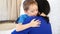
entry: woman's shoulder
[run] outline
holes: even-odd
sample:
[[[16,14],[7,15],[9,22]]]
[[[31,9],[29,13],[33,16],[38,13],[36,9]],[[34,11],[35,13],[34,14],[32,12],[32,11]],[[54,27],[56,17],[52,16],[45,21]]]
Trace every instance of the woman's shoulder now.
[[[42,16],[32,16],[30,17],[29,17],[25,20],[27,21],[31,21],[32,19],[39,20],[44,23],[44,22],[48,23],[46,22],[50,23]]]

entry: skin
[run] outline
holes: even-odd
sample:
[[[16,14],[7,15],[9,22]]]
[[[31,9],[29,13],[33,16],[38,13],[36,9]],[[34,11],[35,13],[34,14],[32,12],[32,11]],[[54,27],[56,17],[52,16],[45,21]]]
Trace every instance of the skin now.
[[[45,16],[43,17],[48,16],[46,14],[42,13],[41,16]]]
[[[26,11],[24,12],[29,16],[36,16],[38,12],[38,8],[36,4],[32,4],[28,7],[30,8]]]
[[[22,24],[18,24],[16,25],[16,29],[17,33],[19,31],[21,31],[28,28],[33,27],[39,27],[38,24],[41,24],[39,20],[34,21],[36,20],[34,19],[32,20],[31,21],[31,22],[27,24],[23,25]],[[30,16],[36,16],[38,12],[38,8],[36,4],[32,4],[28,7],[30,8],[26,11],[27,10],[24,10],[27,15]]]

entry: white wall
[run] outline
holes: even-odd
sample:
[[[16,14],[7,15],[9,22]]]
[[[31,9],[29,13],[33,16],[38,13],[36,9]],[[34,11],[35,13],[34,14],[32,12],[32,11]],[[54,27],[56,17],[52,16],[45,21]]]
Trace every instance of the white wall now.
[[[21,6],[20,9],[20,15],[25,14],[23,8],[23,2],[26,0],[22,0]]]
[[[53,34],[60,34],[60,0],[48,0],[50,4],[51,7],[51,11],[49,15],[48,16],[50,17],[51,27],[52,25],[52,30]],[[21,6],[21,14],[24,14],[23,8]],[[23,0],[23,1],[24,1],[25,0]]]
[[[6,0],[0,0],[0,21],[3,20],[9,19],[8,18],[7,7]]]
[[[60,34],[60,0],[48,0],[50,4],[51,8],[51,11],[49,15],[52,27],[53,33],[54,34]]]

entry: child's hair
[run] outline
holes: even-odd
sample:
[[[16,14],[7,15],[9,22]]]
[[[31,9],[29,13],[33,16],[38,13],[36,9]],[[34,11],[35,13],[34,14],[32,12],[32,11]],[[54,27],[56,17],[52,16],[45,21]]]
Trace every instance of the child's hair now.
[[[32,4],[36,4],[37,6],[37,2],[33,0],[25,0],[23,3],[23,8],[24,10],[28,10],[30,5]]]
[[[47,0],[36,0],[37,4],[38,4],[38,8],[39,12],[38,11],[38,16],[42,13],[46,14],[47,15],[48,15],[50,11],[50,6]],[[47,24],[49,21],[49,17],[47,16],[46,17],[43,17],[47,20]]]

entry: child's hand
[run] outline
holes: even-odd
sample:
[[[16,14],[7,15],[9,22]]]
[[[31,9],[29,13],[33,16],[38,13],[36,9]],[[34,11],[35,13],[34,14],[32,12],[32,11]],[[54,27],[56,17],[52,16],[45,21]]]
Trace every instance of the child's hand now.
[[[30,26],[33,27],[39,27],[41,23],[40,24],[41,21],[33,19],[30,23]]]

